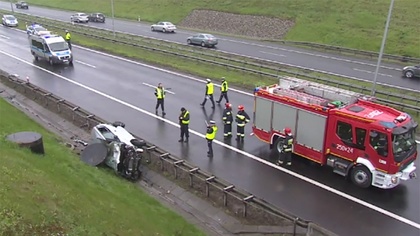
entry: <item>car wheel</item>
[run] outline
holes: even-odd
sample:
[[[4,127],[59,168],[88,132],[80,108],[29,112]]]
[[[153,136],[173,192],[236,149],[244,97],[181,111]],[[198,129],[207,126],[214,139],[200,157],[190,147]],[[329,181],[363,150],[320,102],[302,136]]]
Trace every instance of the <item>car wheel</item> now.
[[[166,29],[164,27],[162,30],[163,33],[166,33]]]
[[[187,41],[187,44],[191,44],[191,40],[189,38]]]
[[[34,57],[35,61],[38,61],[39,60],[37,56],[35,54]]]
[[[405,75],[406,78],[412,78],[414,75],[415,74],[411,71],[406,71],[404,75]]]
[[[353,183],[359,187],[363,188],[367,188],[370,187],[372,180],[372,175],[370,171],[364,166],[357,166],[353,168],[351,172],[351,179]]]
[[[151,27],[151,31],[155,31],[154,27]]]
[[[205,47],[206,46],[204,42],[202,42],[201,45],[203,47]]]
[[[54,64],[54,63],[52,59],[52,58],[49,59],[49,63],[52,67]]]

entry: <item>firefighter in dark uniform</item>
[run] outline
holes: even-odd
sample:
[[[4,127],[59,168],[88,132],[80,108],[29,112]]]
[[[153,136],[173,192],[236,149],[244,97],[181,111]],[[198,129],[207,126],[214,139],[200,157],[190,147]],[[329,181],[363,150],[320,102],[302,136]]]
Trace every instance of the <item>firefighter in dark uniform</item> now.
[[[179,117],[180,129],[180,140],[177,141],[179,142],[183,142],[187,143],[189,139],[189,128],[190,116],[189,111],[187,111],[183,106],[181,109],[181,113]],[[185,136],[185,141],[184,139]]]
[[[215,106],[214,98],[213,97],[214,89],[214,85],[211,81],[210,79],[207,79],[206,89],[204,101],[199,105],[203,106],[203,108],[207,101],[207,99],[210,99],[212,103],[212,108],[216,107]]]
[[[161,106],[162,112],[163,117],[166,114],[164,110],[164,100],[166,92],[161,83],[159,83],[157,88],[155,90],[155,95],[157,99],[156,107],[155,110],[156,114],[158,114],[158,110],[159,106]]]
[[[205,136],[207,141],[208,147],[207,157],[213,157],[213,152],[212,143],[216,136],[216,135],[218,128],[216,125],[215,121],[211,120],[207,126],[206,136]]]
[[[65,30],[65,40],[68,44],[70,51],[72,47],[71,44],[71,35],[68,30]]]
[[[281,165],[284,163],[289,166],[291,165],[291,159],[293,147],[294,138],[293,136],[290,128],[286,128],[284,129],[285,137],[283,143],[283,152],[280,154],[278,164]]]
[[[242,140],[243,142],[245,135],[245,126],[250,120],[250,119],[249,115],[245,112],[244,107],[243,105],[239,105],[238,108],[238,112],[236,116],[237,128],[237,135],[236,139],[237,141]]]
[[[223,112],[223,116],[222,118],[224,125],[224,138],[227,139],[232,137],[232,126],[233,118],[231,105],[230,103],[226,103],[225,106],[225,108]]]
[[[227,96],[228,88],[228,83],[223,76],[222,80],[221,89],[220,87],[221,92],[219,100],[217,102],[219,105],[221,101],[224,97],[227,104],[228,102],[229,104],[228,94]]]

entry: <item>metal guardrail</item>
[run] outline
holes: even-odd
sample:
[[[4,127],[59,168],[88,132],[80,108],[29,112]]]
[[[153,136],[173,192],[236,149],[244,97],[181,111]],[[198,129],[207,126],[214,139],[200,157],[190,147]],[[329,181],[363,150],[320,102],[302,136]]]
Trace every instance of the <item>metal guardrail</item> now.
[[[362,93],[370,92],[372,88],[321,77],[314,76],[269,65],[242,60],[220,55],[228,53],[211,54],[202,49],[195,50],[191,50],[189,46],[183,45],[183,47],[176,47],[174,43],[161,40],[150,40],[146,41],[145,37],[119,32],[115,36],[111,30],[97,29],[92,27],[82,26],[60,21],[50,20],[43,17],[32,16],[27,14],[20,14],[24,15],[23,19],[30,20],[36,19],[36,22],[46,26],[62,30],[68,29],[74,32],[85,36],[141,48],[144,49],[177,56],[196,61],[203,62],[224,67],[228,70],[231,69],[253,73],[262,76],[277,78],[281,77],[281,73],[300,78],[312,80],[326,84],[355,91]],[[376,94],[386,98],[377,98],[378,102],[395,107],[403,111],[408,110],[418,116],[420,113],[420,98],[404,95],[392,93],[385,91],[377,91]],[[214,60],[214,58],[220,59],[226,61],[227,63]],[[262,62],[255,58],[250,58],[256,61]],[[193,56],[188,54],[193,52]],[[229,62],[237,64],[228,64]],[[250,66],[250,69],[244,66]],[[203,56],[208,58],[198,57]],[[157,47],[148,46],[153,45]],[[162,49],[166,48],[170,50]]]
[[[248,193],[221,179],[211,174],[206,172],[186,161],[178,158],[151,143],[147,143],[147,145],[144,149],[147,155],[144,161],[150,167],[158,171],[171,175],[174,179],[199,192],[201,196],[210,200],[220,207],[224,207],[237,216],[254,223],[265,225],[280,225],[293,226],[294,230],[293,235],[296,234],[297,226],[306,230],[306,236],[334,236],[335,234],[310,221],[304,220],[277,208],[252,194]],[[53,112],[58,114],[63,118],[88,132],[98,124],[108,122],[86,111],[79,107],[26,81],[17,78],[0,70],[0,82],[20,93],[28,98]]]
[[[379,57],[379,53],[375,52],[349,48],[337,46],[323,44],[308,42],[294,41],[276,40],[276,42],[280,42],[284,44],[289,44],[299,46],[303,46],[315,49],[327,51],[332,51],[342,53],[352,54],[355,55],[368,57],[372,59],[374,58],[378,58]],[[420,58],[418,58],[407,56],[403,56],[388,54],[383,54],[383,59],[386,59],[395,61],[415,63],[420,63]]]

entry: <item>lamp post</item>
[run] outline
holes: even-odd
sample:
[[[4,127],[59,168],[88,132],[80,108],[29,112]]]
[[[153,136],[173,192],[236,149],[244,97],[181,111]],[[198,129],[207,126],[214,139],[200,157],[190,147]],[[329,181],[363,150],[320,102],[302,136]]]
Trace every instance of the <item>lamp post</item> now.
[[[376,87],[377,79],[378,74],[382,58],[385,45],[388,32],[389,25],[392,12],[394,3],[394,0],[391,0],[387,19],[384,33],[383,37],[380,51],[377,64],[376,69],[374,76],[374,78],[372,90],[372,96],[375,96],[376,91]]]
[[[10,4],[12,12],[13,13],[14,13],[14,9],[13,5],[12,0],[10,0]]]
[[[115,38],[115,31],[114,16],[114,0],[111,0],[111,4],[112,18],[112,27],[113,35]]]

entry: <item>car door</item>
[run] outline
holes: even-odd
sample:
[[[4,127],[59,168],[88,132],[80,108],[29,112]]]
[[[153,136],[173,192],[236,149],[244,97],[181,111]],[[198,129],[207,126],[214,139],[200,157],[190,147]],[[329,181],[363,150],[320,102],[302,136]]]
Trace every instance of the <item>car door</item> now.
[[[201,35],[195,35],[193,38],[194,45],[195,44],[200,44],[200,39]]]
[[[415,65],[414,74],[416,77],[420,77],[420,65],[417,65],[416,67]]]

